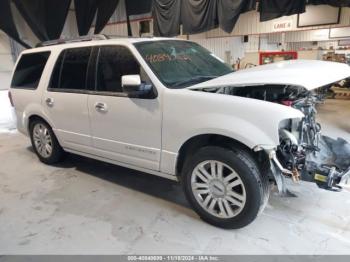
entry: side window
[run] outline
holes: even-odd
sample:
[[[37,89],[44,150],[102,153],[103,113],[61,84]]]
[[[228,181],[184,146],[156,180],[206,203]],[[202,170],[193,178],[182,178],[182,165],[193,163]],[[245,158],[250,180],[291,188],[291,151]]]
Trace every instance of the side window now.
[[[56,64],[52,76],[50,87],[55,89],[74,90],[85,90],[86,86],[87,73],[90,56],[92,48],[90,47],[85,47],[81,48],[76,48],[64,50],[60,55],[56,62]]]
[[[137,74],[141,75],[141,81],[148,83],[149,81],[147,75],[143,71],[131,52],[128,48],[121,46],[101,46],[99,54],[97,64],[97,72],[96,87],[97,91],[110,92],[115,92],[119,93],[123,92],[122,90],[121,79],[123,75],[130,75]]]
[[[32,89],[36,89],[38,85],[42,75],[44,69],[48,59],[50,55],[49,51],[45,52],[41,52],[28,54],[23,54],[20,59],[16,67],[11,84],[12,88]]]

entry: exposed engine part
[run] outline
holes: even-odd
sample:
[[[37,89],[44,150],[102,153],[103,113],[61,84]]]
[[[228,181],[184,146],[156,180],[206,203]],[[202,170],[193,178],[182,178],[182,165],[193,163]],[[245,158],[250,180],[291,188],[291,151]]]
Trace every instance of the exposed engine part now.
[[[270,151],[269,153],[270,165],[271,171],[275,179],[275,180],[280,196],[285,197],[296,197],[296,195],[291,192],[287,189],[285,180],[285,176],[291,176],[293,175],[291,171],[287,169],[284,168],[277,158],[276,153],[275,151]]]
[[[319,142],[321,134],[321,125],[316,122],[316,116],[317,112],[316,108],[316,104],[324,102],[316,95],[309,93],[305,98],[299,99],[292,103],[292,107],[293,107],[301,111],[305,116],[301,121],[299,125],[299,143],[303,145],[305,149],[314,153],[319,151]]]
[[[312,154],[316,151],[310,150],[311,146],[303,144],[301,145],[296,144],[296,140],[293,134],[289,131],[285,129],[281,129],[279,133],[281,142],[275,154],[270,153],[270,157],[278,170],[273,170],[276,182],[280,192],[282,195],[286,195],[287,190],[283,184],[285,177],[289,177],[295,182],[302,180],[316,183],[322,189],[333,191],[339,191],[343,188],[340,185],[342,181],[348,180],[350,177],[350,144],[341,138],[336,140],[324,136],[320,137],[319,144],[319,154]]]
[[[289,103],[285,101],[294,101],[305,96],[307,92],[304,88],[295,86],[282,85],[262,85],[264,86],[258,85],[260,86],[231,86],[223,87],[215,92],[220,93],[231,95],[250,98],[272,102],[283,104]]]
[[[279,171],[283,173],[282,174],[289,176],[292,176],[293,175],[292,171],[291,171],[288,169],[284,168],[280,162],[279,161],[276,154],[276,151],[271,151],[269,155],[270,160],[272,160],[274,164],[278,167]]]
[[[281,142],[277,150],[277,157],[284,167],[291,171],[293,180],[298,181],[300,176],[299,173],[300,170],[304,169],[305,166],[306,152],[303,147],[298,145],[298,141],[292,133],[285,129],[280,129],[280,138]]]
[[[283,141],[290,140],[291,145],[296,146],[298,146],[298,141],[297,139],[292,133],[285,129],[280,129],[279,132],[280,139]]]
[[[303,146],[293,147],[294,144],[290,138],[287,138],[292,134],[287,132],[279,132],[282,134],[281,139],[281,143],[278,148],[274,162],[281,172],[284,177],[290,177],[295,182],[302,180],[316,183],[322,189],[333,191],[340,191],[342,188],[340,184],[350,178],[350,144],[342,139],[335,140],[328,137],[322,136],[320,140],[320,152],[316,155],[305,149]],[[284,182],[277,174],[275,177],[277,185]],[[285,186],[281,185],[279,187],[282,193],[286,191]],[[290,173],[285,171],[286,168]]]
[[[292,178],[293,182],[297,183],[298,182],[300,181],[300,176],[299,172],[295,167],[292,171]]]

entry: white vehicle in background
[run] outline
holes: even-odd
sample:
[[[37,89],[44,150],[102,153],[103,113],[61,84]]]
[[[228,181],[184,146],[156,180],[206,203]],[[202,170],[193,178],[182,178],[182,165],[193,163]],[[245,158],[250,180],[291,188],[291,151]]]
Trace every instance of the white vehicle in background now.
[[[285,166],[283,157],[279,152],[281,144],[287,141],[297,153],[301,151],[297,136],[297,127],[304,115],[298,110],[253,96],[268,86],[276,86],[278,90],[292,86],[304,89],[314,89],[350,76],[350,69],[344,65],[333,63],[310,61],[286,62],[235,72],[207,50],[195,43],[187,41],[157,38],[118,38],[108,39],[104,35],[95,37],[63,42],[47,42],[36,48],[24,51],[17,61],[9,94],[16,111],[18,130],[30,137],[35,151],[42,163],[52,164],[61,160],[65,151],[123,166],[182,182],[187,199],[202,219],[216,226],[226,228],[240,228],[252,222],[263,209],[268,199],[270,182],[276,182],[281,193],[285,193],[284,176],[295,177],[304,166]],[[238,88],[242,91],[247,86],[255,88],[251,94],[244,97],[230,93],[226,88]]]

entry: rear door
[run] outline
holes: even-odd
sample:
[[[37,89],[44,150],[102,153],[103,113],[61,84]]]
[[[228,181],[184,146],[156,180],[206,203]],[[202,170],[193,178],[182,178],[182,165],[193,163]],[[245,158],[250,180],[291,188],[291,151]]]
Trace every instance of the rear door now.
[[[122,91],[121,79],[123,75],[132,75],[139,74],[143,83],[148,84],[152,84],[149,78],[132,53],[127,47],[114,45],[112,46],[101,46],[96,60],[96,91],[88,97],[88,105],[90,114],[92,135],[95,154],[124,163],[154,170],[159,170],[161,143],[161,107],[159,97],[155,96],[148,98],[130,98]]]
[[[92,47],[81,47],[77,48],[66,49],[61,52],[56,62],[51,78],[49,86],[44,94],[42,102],[46,114],[54,125],[54,130],[60,141],[62,146],[66,148],[85,152],[89,151],[91,144],[89,117],[87,103],[89,85],[88,84],[88,72],[90,59],[92,52]]]
[[[13,74],[10,93],[9,94],[13,101],[15,108],[16,115],[17,121],[17,126],[18,130],[26,134],[27,132],[27,127],[23,120],[29,112],[25,111],[29,108],[36,108],[40,107],[41,101],[41,90],[37,87],[46,82],[42,80],[47,62],[50,56],[51,51],[45,51],[41,52],[26,53],[21,55],[15,69]]]

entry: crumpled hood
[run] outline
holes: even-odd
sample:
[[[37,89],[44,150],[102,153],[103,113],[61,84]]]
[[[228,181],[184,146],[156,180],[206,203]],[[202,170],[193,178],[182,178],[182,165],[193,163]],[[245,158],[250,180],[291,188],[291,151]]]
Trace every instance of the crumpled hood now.
[[[291,85],[300,86],[310,90],[330,84],[341,80],[350,77],[350,66],[342,63],[330,62],[314,60],[289,60],[255,67],[238,71],[187,88],[192,89],[215,87],[228,86],[254,85],[273,84]]]

